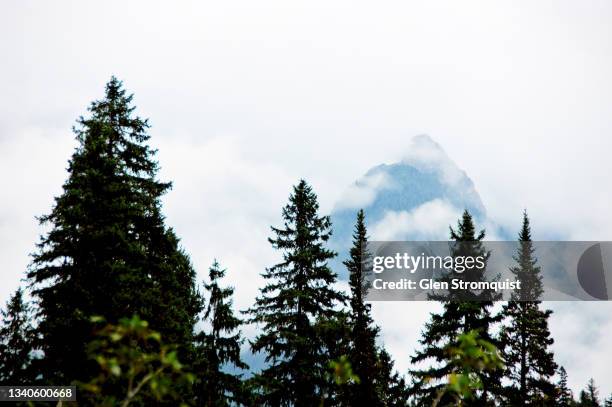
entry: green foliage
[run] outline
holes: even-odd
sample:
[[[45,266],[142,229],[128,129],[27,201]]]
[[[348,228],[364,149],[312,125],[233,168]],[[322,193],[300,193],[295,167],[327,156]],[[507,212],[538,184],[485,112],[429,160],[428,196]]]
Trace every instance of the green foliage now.
[[[453,401],[452,405],[462,406],[468,401],[476,400],[476,390],[482,390],[483,384],[481,377],[481,373],[487,371],[495,371],[503,368],[503,361],[496,347],[491,343],[485,340],[480,339],[477,331],[473,331],[459,335],[456,342],[458,344],[449,346],[444,350],[448,356],[454,372],[449,374],[447,378],[447,383],[439,393],[433,404],[434,407],[440,405],[443,399],[448,400],[448,394],[452,397]],[[451,405],[445,402],[445,405]]]
[[[553,311],[541,310],[539,301],[527,301],[540,297],[543,291],[541,272],[534,255],[529,218],[525,212],[523,216],[523,223],[519,238],[519,248],[514,258],[517,265],[509,269],[522,284],[522,288],[519,294],[513,293],[512,299],[502,308],[502,315],[506,322],[501,331],[500,340],[506,362],[505,376],[509,379],[509,385],[505,388],[506,397],[511,404],[528,406],[533,405],[552,405],[556,397],[556,389],[552,380],[557,368],[553,353],[550,348],[553,342],[548,325],[548,320]]]
[[[333,319],[338,313],[335,306],[344,301],[344,296],[333,288],[336,277],[326,263],[336,255],[325,247],[331,233],[331,223],[328,216],[318,216],[319,207],[316,195],[305,181],[301,180],[294,188],[282,213],[284,224],[281,228],[271,228],[275,237],[268,239],[273,247],[281,252],[283,260],[278,264],[266,270],[262,275],[267,281],[266,286],[262,288],[254,306],[246,312],[251,316],[250,321],[262,325],[262,331],[251,344],[253,352],[265,352],[268,365],[252,381],[257,384],[258,405],[292,405],[297,407],[317,405],[326,386],[326,372],[329,355],[322,337],[318,336],[319,328],[317,321]]]
[[[332,378],[337,386],[344,385],[352,383],[359,384],[361,379],[354,373],[350,362],[347,356],[343,354],[339,359],[331,361],[329,364],[329,368],[332,372]]]
[[[340,356],[340,357],[329,362],[328,367],[328,381],[333,384],[328,393],[324,394],[321,398],[320,407],[326,406],[339,406],[344,405],[345,401],[334,396],[334,394],[343,394],[342,389],[345,389],[348,385],[360,383],[360,378],[353,371],[353,369],[348,357],[345,355]]]
[[[18,289],[10,298],[6,305],[6,309],[1,312],[2,320],[0,326],[0,385],[21,385],[32,384],[34,379],[34,372],[32,371],[33,345],[35,338],[35,333],[31,323],[31,310],[27,303],[24,302],[22,289]]]
[[[156,180],[158,165],[154,159],[155,151],[148,146],[148,122],[135,115],[131,96],[126,93],[120,81],[113,77],[107,84],[104,98],[91,104],[88,117],[79,119],[74,130],[78,145],[68,165],[69,176],[50,214],[39,218],[48,231],[40,240],[28,275],[39,305],[41,347],[44,352],[41,371],[45,383],[64,385],[76,380],[86,380],[90,372],[85,346],[92,340],[90,319],[91,315],[101,315],[114,324],[125,315],[138,314],[169,341],[178,345],[180,353],[188,359],[192,344],[192,335],[199,303],[195,286],[195,273],[186,254],[180,249],[174,232],[165,226],[161,208],[161,197],[172,185]]]
[[[601,405],[599,399],[599,390],[595,384],[594,379],[591,378],[587,384],[586,389],[581,391],[577,405],[579,407],[600,407]]]
[[[185,371],[185,367],[180,361],[175,347],[163,343],[161,334],[149,328],[149,324],[137,316],[121,319],[117,325],[107,324],[97,331],[96,338],[89,345],[89,355],[96,362],[99,372],[96,377],[89,382],[80,384],[80,388],[92,395],[92,401],[98,406],[111,406],[148,405],[153,401],[172,400],[178,404],[181,396],[176,390],[182,386],[189,386],[194,380],[194,375]],[[92,322],[102,324],[106,321],[101,317],[93,317]]]
[[[227,368],[249,369],[247,365],[242,362],[240,355],[241,346],[243,342],[239,328],[243,322],[233,314],[232,303],[233,288],[223,288],[219,286],[219,280],[224,277],[225,272],[216,260],[209,270],[209,283],[205,284],[206,294],[208,301],[204,309],[203,322],[209,328],[196,336],[196,361],[193,368],[198,377],[195,387],[196,391],[196,406],[216,407],[227,406],[244,401],[243,388],[240,375],[227,373]]]
[[[557,407],[572,407],[574,404],[573,394],[572,393],[568,386],[568,380],[567,373],[564,367],[562,366],[558,370],[559,376],[559,381],[557,387]]]
[[[404,378],[394,371],[394,363],[389,354],[386,350],[382,349],[378,351],[377,366],[377,373],[375,381],[378,398],[382,406],[389,407],[404,407],[408,405],[409,395],[408,389]],[[361,405],[365,407],[367,405],[358,403],[357,406]]]
[[[370,407],[385,406],[405,406],[407,401],[407,394],[405,382],[393,369],[393,363],[388,353],[383,349],[379,349],[376,344],[379,331],[371,316],[371,306],[365,302],[368,287],[367,278],[368,264],[371,260],[367,248],[368,238],[364,211],[360,210],[357,214],[353,235],[353,244],[349,252],[350,257],[343,262],[349,273],[349,284],[350,288],[348,330],[348,357],[352,364],[353,371],[362,379],[357,383],[352,383],[343,389],[343,393],[339,397],[337,405],[345,405],[353,407],[364,406]]]
[[[444,387],[443,380],[452,373],[456,373],[456,368],[449,354],[442,350],[459,346],[456,342],[459,334],[477,331],[481,339],[494,345],[498,345],[491,333],[492,326],[501,318],[491,315],[492,297],[487,293],[473,293],[475,301],[467,301],[462,297],[456,297],[452,291],[449,295],[429,297],[443,301],[443,313],[431,315],[431,319],[426,325],[420,343],[422,347],[411,359],[412,363],[433,362],[429,368],[412,370],[413,384],[410,394],[422,405],[429,405],[436,399]],[[484,230],[477,234],[472,217],[466,209],[458,223],[457,229],[450,228],[451,239],[457,243],[451,248],[451,256],[482,256],[486,259],[489,255],[481,243],[485,235]],[[501,370],[487,370],[473,372],[480,376],[482,387],[473,400],[464,400],[465,404],[481,406],[491,405],[494,399],[499,399]],[[475,270],[471,272],[465,272],[461,276],[472,281],[484,281],[484,270]],[[441,401],[443,405],[447,403],[446,396]],[[450,274],[445,278],[453,278]]]
[[[354,372],[355,367],[350,357],[348,356],[351,351],[352,340],[351,339],[352,331],[348,313],[346,312],[339,312],[335,315],[327,318],[318,318],[314,325],[317,337],[321,340],[322,347],[327,355],[328,360],[339,361],[344,359],[351,364],[351,368]],[[325,394],[325,399],[326,405],[341,406],[350,406],[350,396],[351,387],[356,383],[350,383],[340,386],[336,384],[334,375],[326,374],[326,379],[320,390],[321,394]]]
[[[370,305],[365,303],[365,297],[367,293],[366,268],[365,266],[369,260],[369,256],[366,251],[368,239],[364,211],[360,210],[357,214],[357,218],[353,235],[353,245],[350,250],[350,257],[343,262],[349,273],[349,285],[351,290],[350,299],[350,347],[349,356],[356,374],[361,378],[361,382],[349,387],[347,404],[353,406],[361,405],[374,407],[382,405],[381,394],[386,389],[377,389],[378,359],[378,351],[376,345],[376,340],[379,330],[374,324],[371,314]]]

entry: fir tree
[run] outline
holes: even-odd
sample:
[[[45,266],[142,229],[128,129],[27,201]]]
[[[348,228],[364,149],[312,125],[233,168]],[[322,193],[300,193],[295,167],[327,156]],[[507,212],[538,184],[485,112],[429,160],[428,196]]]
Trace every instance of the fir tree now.
[[[368,260],[367,247],[368,239],[364,211],[359,210],[353,236],[353,246],[350,250],[350,258],[343,262],[349,272],[349,283],[351,291],[350,300],[351,346],[349,357],[354,372],[360,379],[360,383],[351,385],[349,390],[350,394],[349,405],[354,407],[363,406],[374,407],[382,405],[382,401],[376,389],[376,381],[379,367],[378,358],[378,351],[376,347],[376,339],[379,329],[375,326],[370,313],[370,305],[365,303],[367,285],[364,264]]]
[[[512,294],[511,300],[503,307],[502,314],[508,324],[502,328],[500,339],[506,362],[506,369],[505,376],[511,381],[506,390],[506,394],[512,405],[552,405],[555,398],[555,387],[552,380],[557,368],[550,346],[554,343],[548,327],[548,319],[552,311],[540,309],[540,302],[532,300],[540,298],[543,291],[542,284],[541,270],[534,255],[529,218],[525,212],[523,216],[523,222],[519,237],[519,248],[514,258],[517,264],[510,269],[518,281],[522,283],[520,292]]]
[[[473,330],[477,331],[481,339],[497,346],[497,342],[491,336],[491,328],[499,319],[491,314],[493,296],[489,292],[467,294],[467,302],[465,293],[459,295],[452,292],[445,296],[432,295],[431,299],[440,299],[443,303],[443,311],[439,314],[432,314],[431,319],[426,325],[419,343],[423,346],[411,359],[411,363],[434,362],[431,367],[412,371],[413,383],[411,393],[420,405],[430,405],[445,387],[445,381],[451,373],[457,373],[445,349],[456,345],[459,335]],[[488,255],[481,242],[485,235],[484,229],[477,235],[472,217],[466,209],[458,223],[457,230],[450,228],[450,236],[456,243],[450,247],[452,257],[464,256],[483,257],[488,260]],[[500,374],[496,371],[481,372],[480,380],[484,386],[476,399],[471,401],[473,405],[482,406],[491,405],[493,398],[499,395]],[[463,272],[462,277],[470,281],[485,281],[484,269]],[[444,396],[439,405],[446,405],[454,401]],[[458,277],[450,274],[444,278]]]
[[[199,302],[194,282],[195,274],[173,231],[164,225],[160,198],[172,185],[156,180],[158,165],[154,159],[155,151],[148,146],[148,121],[133,115],[132,96],[127,94],[120,81],[113,77],[107,84],[104,98],[91,104],[89,117],[79,119],[74,129],[78,145],[68,165],[69,176],[50,214],[39,220],[51,229],[40,241],[28,275],[39,303],[41,346],[44,353],[42,372],[45,383],[67,385],[75,380],[86,381],[92,369],[85,350],[92,337],[90,317],[94,315],[102,316],[110,323],[115,323],[123,317],[137,315],[150,323],[151,328],[161,333],[166,341],[180,346],[182,360],[188,360]]]
[[[587,384],[587,388],[581,391],[578,403],[576,404],[580,407],[600,407],[599,398],[599,392],[597,386],[596,386],[593,378],[591,378]]]
[[[340,407],[352,407],[351,388],[355,383],[351,378],[356,374],[351,362],[347,355],[351,354],[352,338],[351,340],[352,331],[349,313],[344,311],[340,311],[332,317],[321,317],[317,319],[316,326],[317,334],[323,343],[322,347],[327,355],[328,361],[327,381],[321,391],[325,396],[325,405]],[[338,366],[342,367],[342,373],[346,373],[343,368],[350,366],[350,374],[339,374],[336,370]]]
[[[612,394],[605,400],[604,405],[604,407],[612,407]]]
[[[557,388],[557,405],[560,407],[572,407],[574,404],[573,394],[572,393],[568,386],[568,380],[567,373],[564,367],[562,365],[559,369],[559,380]]]
[[[233,314],[232,303],[233,288],[223,288],[219,286],[219,280],[225,276],[225,270],[220,267],[219,263],[215,260],[209,270],[210,283],[204,285],[209,298],[204,313],[204,323],[209,326],[208,333],[202,332],[196,338],[198,356],[196,368],[199,377],[196,383],[198,406],[215,407],[221,407],[233,405],[241,401],[242,385],[240,376],[227,372],[226,368],[239,369],[248,369],[247,365],[241,360],[240,354],[241,346],[243,342],[239,328],[243,322]]]
[[[256,381],[260,387],[260,405],[301,407],[318,405],[322,396],[327,367],[330,360],[318,332],[317,321],[332,319],[338,312],[334,309],[345,297],[332,287],[337,278],[326,263],[336,254],[324,246],[331,235],[331,223],[328,216],[318,216],[319,207],[316,195],[305,181],[301,180],[294,189],[282,213],[284,224],[282,228],[271,227],[275,236],[269,240],[273,247],[282,252],[283,261],[265,271],[262,275],[267,281],[253,307],[246,312],[251,316],[251,321],[263,325],[262,333],[250,344],[254,352],[265,352],[268,366],[256,376]]]
[[[404,407],[408,405],[409,399],[409,394],[405,380],[398,373],[394,371],[394,363],[387,351],[383,349],[379,351],[377,360],[376,383],[376,392],[379,405],[386,407]],[[366,406],[365,403],[360,405]]]
[[[0,327],[0,385],[24,385],[33,383],[34,377],[32,370],[32,360],[33,344],[35,336],[34,330],[31,323],[31,310],[27,303],[24,302],[22,289],[18,289],[10,298],[7,303],[6,308],[2,313],[2,319]]]

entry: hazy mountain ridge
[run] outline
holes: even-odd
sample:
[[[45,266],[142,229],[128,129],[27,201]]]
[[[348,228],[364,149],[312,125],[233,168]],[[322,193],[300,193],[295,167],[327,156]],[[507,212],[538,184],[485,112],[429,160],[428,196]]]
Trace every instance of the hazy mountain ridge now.
[[[400,162],[389,164],[382,164],[372,168],[347,189],[335,206],[331,214],[334,234],[329,245],[340,254],[333,265],[342,279],[346,277],[340,261],[346,258],[357,210],[363,208],[366,214],[366,220],[371,238],[375,240],[448,240],[448,225],[454,225],[462,211],[466,209],[472,214],[480,227],[488,226],[492,235],[498,238],[510,238],[501,229],[488,220],[486,210],[473,182],[466,173],[457,166],[440,146],[428,136],[422,135],[413,138],[405,156]]]

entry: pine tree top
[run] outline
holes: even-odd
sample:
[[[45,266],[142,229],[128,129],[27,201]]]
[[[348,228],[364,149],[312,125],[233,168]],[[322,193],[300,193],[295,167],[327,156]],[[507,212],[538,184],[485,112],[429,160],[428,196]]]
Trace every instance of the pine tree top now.
[[[9,299],[4,310],[0,313],[2,317],[0,321],[0,384],[20,384],[22,385],[31,384],[34,376],[30,370],[30,366],[32,359],[32,352],[34,348],[35,332],[32,326],[31,315],[31,308],[24,300],[23,290],[20,287]]]
[[[473,242],[482,240],[485,236],[485,231],[481,230],[477,235],[472,215],[471,215],[467,209],[463,213],[461,219],[458,221],[456,230],[450,227],[450,236],[452,240],[466,242]]]
[[[530,221],[527,212],[527,210],[524,210],[523,215],[523,222],[521,230],[519,234],[519,241],[525,242],[527,241],[531,241],[531,234]]]
[[[537,264],[537,259],[535,256],[535,250],[531,238],[531,229],[530,222],[526,209],[523,213],[523,220],[521,230],[518,237],[518,250],[514,258],[516,265],[510,268],[510,270],[522,284],[522,288],[520,293],[512,293],[513,299],[520,299],[524,301],[531,300],[537,300],[542,296],[543,292],[541,269]]]

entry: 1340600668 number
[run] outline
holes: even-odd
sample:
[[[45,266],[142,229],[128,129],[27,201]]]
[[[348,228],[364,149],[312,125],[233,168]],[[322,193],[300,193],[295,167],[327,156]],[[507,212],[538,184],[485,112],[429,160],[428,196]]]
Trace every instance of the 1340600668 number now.
[[[76,390],[75,386],[0,386],[0,401],[54,401],[76,401]]]

